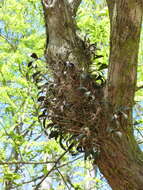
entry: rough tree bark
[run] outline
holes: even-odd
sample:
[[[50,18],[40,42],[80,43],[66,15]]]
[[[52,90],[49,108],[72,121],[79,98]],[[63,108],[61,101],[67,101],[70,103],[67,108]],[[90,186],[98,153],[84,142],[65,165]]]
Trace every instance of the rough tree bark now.
[[[77,36],[76,31],[75,15],[80,4],[81,0],[43,0],[43,4],[48,42],[46,52],[47,61],[52,71],[56,85],[56,91],[55,96],[57,100],[62,99],[63,105],[59,104],[60,110],[59,110],[58,106],[51,111],[55,116],[52,116],[53,123],[57,123],[64,122],[55,117],[61,112],[62,116],[69,118],[72,116],[75,123],[66,128],[66,124],[62,123],[67,131],[73,133],[86,133],[86,138],[82,139],[80,143],[86,149],[94,149],[98,150],[98,157],[96,153],[96,163],[100,170],[108,181],[113,190],[143,190],[143,155],[136,142],[133,134],[132,115],[132,110],[134,103],[134,98],[136,85],[137,67],[137,61],[143,9],[140,0],[107,0],[109,11],[111,27],[110,42],[110,55],[108,77],[106,84],[99,87],[94,80],[88,73],[88,68],[91,63],[91,56],[83,41]],[[92,96],[91,97],[92,101],[87,101],[87,97],[84,96],[90,94],[86,92],[91,92]],[[70,106],[64,114],[63,110],[66,105]],[[80,113],[76,111],[80,108]],[[89,143],[89,139],[94,141]],[[67,113],[70,108],[69,114]]]

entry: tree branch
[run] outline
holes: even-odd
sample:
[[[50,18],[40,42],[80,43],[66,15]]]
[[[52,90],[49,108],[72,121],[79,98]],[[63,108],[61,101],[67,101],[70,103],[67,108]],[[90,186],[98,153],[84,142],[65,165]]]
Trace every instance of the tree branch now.
[[[108,89],[110,100],[110,101],[114,107],[116,105],[120,106],[124,105],[124,107],[132,108],[134,96],[136,86],[137,64],[138,52],[141,27],[142,15],[141,7],[135,1],[129,0],[131,1],[125,0],[119,0],[115,2],[116,9],[114,7],[114,11],[111,22],[112,22],[111,36],[110,39],[110,61],[108,77]],[[114,4],[110,4],[111,7]],[[126,12],[128,9],[128,15]]]
[[[34,190],[38,190],[43,181],[50,175],[52,171],[56,170],[65,166],[74,162],[79,159],[83,158],[83,156],[81,156],[73,160],[61,165],[57,166],[58,163],[68,151],[69,150],[65,151],[57,160],[57,164],[56,162],[53,166],[47,173],[43,178],[36,186]]]
[[[66,180],[58,168],[57,170],[61,177],[64,183],[68,190],[70,190],[70,188],[67,183]]]
[[[34,162],[26,161],[7,161],[3,162],[0,162],[0,165],[17,165],[21,164],[25,165],[36,164],[43,164],[56,163],[56,161],[50,161],[40,162],[36,162],[32,161]]]
[[[4,39],[6,42],[7,40],[7,42],[15,51],[16,48],[17,47],[13,45],[8,38],[0,33],[0,37]]]
[[[137,70],[138,54],[140,37],[142,18],[143,13],[140,4],[135,0],[119,0],[113,1],[107,0],[108,5],[110,13],[111,30],[110,37],[110,49],[109,68],[108,75],[106,101],[111,103],[110,104],[109,110],[111,114],[118,111],[118,123],[112,125],[117,127],[119,131],[114,133],[115,142],[111,137],[107,141],[100,145],[103,149],[101,152],[101,156],[97,163],[98,166],[108,181],[112,189],[117,189],[117,184],[121,184],[123,190],[126,185],[122,184],[128,184],[124,180],[129,172],[132,176],[134,175],[134,180],[130,180],[130,184],[128,185],[127,189],[141,189],[134,186],[137,186],[131,181],[138,181],[138,187],[143,185],[143,181],[140,177],[140,172],[133,174],[135,170],[131,167],[127,174],[122,168],[129,168],[128,165],[136,167],[136,171],[142,171],[141,165],[137,164],[137,159],[140,160],[142,159],[142,153],[134,137],[132,121],[132,110],[134,103],[134,99],[136,87],[137,75]],[[114,175],[108,166],[113,164],[112,168],[116,168],[120,174],[118,174],[124,176],[121,181],[118,177],[115,176],[114,180],[112,180]],[[113,158],[113,151],[116,155],[117,161]],[[108,122],[108,126],[112,127],[111,120]],[[106,148],[103,144],[107,144]],[[113,183],[115,179],[117,183]],[[124,163],[123,160],[127,160]],[[130,160],[132,163],[129,164]],[[119,141],[116,140],[119,138]],[[133,156],[136,154],[136,157]]]
[[[63,153],[57,160],[57,161],[48,172],[38,184],[36,185],[35,190],[38,190],[43,181],[47,178],[52,171],[56,169],[55,168],[59,162],[69,150],[69,149]]]

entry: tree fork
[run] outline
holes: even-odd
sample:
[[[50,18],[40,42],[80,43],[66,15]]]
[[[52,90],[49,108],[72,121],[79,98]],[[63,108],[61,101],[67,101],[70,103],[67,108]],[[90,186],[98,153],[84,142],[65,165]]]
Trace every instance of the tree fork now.
[[[139,190],[143,189],[143,158],[142,153],[137,144],[133,135],[132,114],[132,110],[134,102],[134,95],[136,87],[137,62],[142,16],[142,6],[140,2],[136,0],[127,0],[109,1],[107,0],[109,10],[111,27],[110,42],[110,55],[108,77],[106,88],[100,88],[99,91],[95,88],[94,83],[91,78],[87,85],[95,96],[97,100],[101,101],[101,94],[104,95],[104,102],[108,102],[108,103],[97,105],[98,110],[95,103],[86,107],[88,108],[87,113],[81,111],[83,118],[89,113],[96,117],[91,126],[93,126],[98,122],[99,124],[97,130],[96,128],[98,142],[94,142],[91,146],[95,144],[95,148],[99,148],[99,154],[96,163],[101,171],[108,181],[113,190]],[[76,29],[75,18],[76,12],[81,1],[53,0],[54,1],[43,0],[43,3],[48,41],[46,52],[47,61],[53,71],[53,74],[58,85],[63,89],[59,89],[62,93],[59,98],[64,97],[74,106],[74,112],[80,103],[81,110],[83,109],[82,105],[87,103],[84,97],[80,97],[77,89],[80,84],[81,80],[79,72],[83,72],[83,68],[88,68],[88,64],[91,63],[89,54],[84,48],[82,41],[76,34]],[[74,68],[72,71],[68,71],[66,78],[63,69],[63,63],[67,61],[74,64]],[[98,116],[100,121],[96,121]],[[76,99],[80,98],[80,102]],[[55,110],[55,116],[57,113],[55,108]],[[100,98],[96,95],[99,94]]]

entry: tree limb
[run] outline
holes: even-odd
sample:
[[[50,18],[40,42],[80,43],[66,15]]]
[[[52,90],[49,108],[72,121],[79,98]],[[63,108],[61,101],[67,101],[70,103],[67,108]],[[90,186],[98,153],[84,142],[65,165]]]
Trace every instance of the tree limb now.
[[[110,52],[108,77],[107,86],[107,97],[106,101],[110,102],[110,106],[109,110],[112,113],[118,112],[116,123],[118,124],[112,124],[118,128],[116,132],[113,135],[114,137],[110,138],[102,145],[103,151],[101,151],[101,158],[98,162],[98,166],[108,181],[112,189],[117,189],[117,183],[121,189],[119,190],[130,189],[130,190],[139,189],[143,186],[143,182],[138,171],[142,171],[141,165],[137,163],[137,160],[141,160],[142,163],[142,153],[134,137],[133,131],[132,110],[134,103],[134,99],[136,87],[137,75],[137,68],[139,45],[141,28],[142,18],[142,12],[141,5],[135,0],[119,0],[113,1],[107,0],[108,5],[110,13],[111,28],[110,39]],[[112,163],[114,165],[112,167],[117,169],[120,174],[125,177],[120,181],[119,177],[115,178],[112,180],[115,173],[110,170]],[[128,177],[129,172],[133,177],[128,184],[124,179]],[[112,154],[116,152],[116,158],[119,160],[114,160],[114,156]],[[110,128],[112,125],[110,120],[108,124]],[[123,168],[129,169],[127,174]],[[132,181],[136,181],[137,179],[138,183],[132,183]],[[105,149],[104,144],[108,144]],[[108,170],[106,166],[110,166]],[[137,171],[134,177],[135,170]],[[117,141],[118,137],[120,141]],[[128,167],[129,165],[134,167]]]
[[[32,161],[34,162],[26,161],[7,161],[3,162],[0,162],[0,165],[19,165],[20,164],[24,165],[37,164],[35,165],[39,164],[43,164],[56,163],[56,161],[46,161],[44,162],[40,161],[42,162],[38,162],[34,161],[36,162]]]
[[[110,102],[112,102],[112,105],[115,106],[115,104],[119,106],[124,105],[124,107],[132,107],[136,85],[137,67],[137,63],[139,44],[140,35],[142,18],[142,13],[141,8],[135,1],[129,0],[131,1],[123,0],[119,0],[114,3],[116,4],[116,8],[113,16],[111,21],[112,23],[111,35],[110,40],[110,60],[108,78],[108,90],[110,98]],[[128,9],[128,15],[126,12]]]

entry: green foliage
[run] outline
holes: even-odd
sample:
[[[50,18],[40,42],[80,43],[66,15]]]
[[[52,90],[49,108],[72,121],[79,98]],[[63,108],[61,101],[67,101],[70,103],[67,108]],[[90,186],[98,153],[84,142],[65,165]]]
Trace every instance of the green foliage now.
[[[95,3],[97,2],[93,0],[89,1],[84,0],[78,11],[77,20],[79,32],[79,35],[83,38],[85,38],[86,35],[89,39],[91,43],[97,43],[97,47],[99,50],[100,51],[97,50],[97,55],[99,51],[99,53],[99,54],[104,56],[97,60],[94,60],[93,64],[91,67],[92,70],[95,70],[100,67],[101,64],[100,63],[104,64],[108,64],[109,52],[109,34],[110,30],[108,13],[108,9],[104,1],[99,2],[101,3]]]
[[[136,96],[136,100],[138,101],[142,101],[143,97],[142,99],[143,95],[143,89],[142,91],[143,87],[143,63],[142,64],[143,60],[143,31],[142,29],[140,44],[140,48],[138,60],[139,64],[138,65],[138,81],[137,86],[140,87],[142,86],[142,88],[141,89],[137,91]]]
[[[36,52],[38,56],[42,58],[45,44],[45,34],[43,26],[44,24],[42,14],[42,8],[39,1],[20,1],[14,0],[10,1],[0,1],[0,45],[0,94],[1,94],[0,98],[1,114],[0,122],[1,134],[0,132],[1,140],[1,151],[0,162],[10,161],[13,162],[22,160],[26,161],[39,160],[43,159],[40,154],[43,150],[42,140],[38,143],[39,136],[42,136],[42,132],[41,125],[38,120],[38,114],[36,111],[39,105],[36,104],[38,91],[36,86],[33,81],[32,76],[35,70],[30,71],[27,65],[29,61],[34,61],[34,64],[43,69],[45,63],[43,59],[37,61],[33,60],[30,56],[31,53]],[[34,177],[31,176],[37,176],[36,172],[38,167],[35,165],[30,165],[30,168],[25,165],[16,165],[1,165],[1,171],[3,174],[1,177],[1,189],[7,188],[9,182],[10,189],[18,188],[19,184],[23,187],[26,186],[21,182],[27,173],[27,177],[23,181],[28,181]],[[41,169],[39,166],[39,173]],[[37,144],[35,143],[37,138]],[[45,144],[45,138],[43,142]]]

